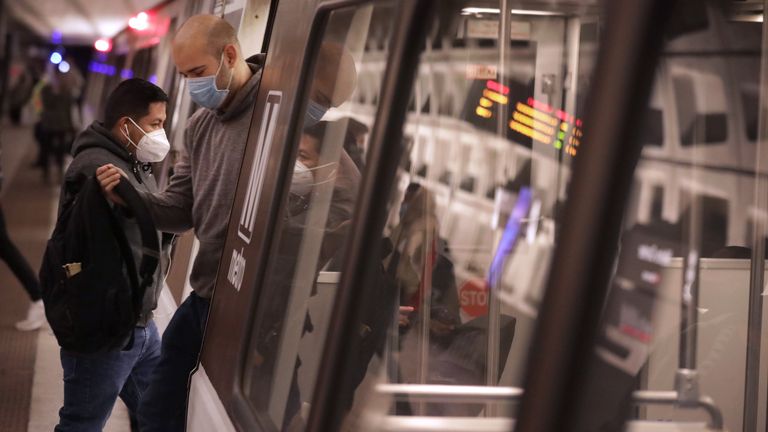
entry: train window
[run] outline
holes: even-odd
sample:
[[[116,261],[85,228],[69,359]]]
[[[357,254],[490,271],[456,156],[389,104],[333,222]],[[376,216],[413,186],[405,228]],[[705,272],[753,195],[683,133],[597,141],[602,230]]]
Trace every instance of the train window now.
[[[243,381],[244,393],[265,430],[296,430],[302,422],[302,405],[312,403],[312,396],[328,324],[333,312],[335,293],[340,276],[339,267],[345,256],[344,246],[348,232],[355,223],[353,216],[364,162],[360,156],[360,143],[371,126],[375,107],[361,105],[351,96],[356,88],[369,88],[378,93],[381,82],[372,78],[383,74],[356,75],[362,65],[375,64],[383,65],[388,53],[364,50],[374,37],[386,38],[392,31],[393,2],[379,2],[374,5],[361,5],[329,11],[316,50],[317,59],[311,86],[305,94],[308,116],[294,145],[296,155],[291,177],[285,180],[290,185],[275,230],[273,251],[262,282]],[[323,113],[328,105],[334,107]]]
[[[703,74],[695,78],[689,75],[681,75],[673,78],[674,91],[677,108],[680,142],[683,147],[704,144],[716,144],[721,143],[727,139],[728,132],[727,113],[718,109],[724,107],[726,103],[722,80],[715,76]]]
[[[764,289],[754,277],[764,271],[763,258],[751,259],[757,219],[766,217],[765,196],[755,185],[762,182],[761,139],[746,147],[744,137],[755,140],[761,127],[758,114],[766,103],[757,96],[766,90],[756,83],[767,71],[760,69],[757,52],[768,53],[758,33],[741,38],[736,31],[758,29],[730,25],[719,8],[709,8],[698,2],[691,2],[671,19],[680,33],[666,42],[661,61],[666,73],[656,75],[658,90],[669,92],[664,99],[673,99],[676,109],[669,110],[657,100],[649,100],[649,109],[663,108],[665,120],[676,114],[677,131],[682,149],[666,148],[641,161],[634,180],[645,189],[629,198],[623,219],[633,224],[621,234],[607,300],[601,298],[604,309],[587,370],[594,371],[581,382],[589,382],[572,411],[593,410],[597,414],[583,424],[572,425],[574,430],[661,430],[763,430],[766,398],[760,384],[765,379],[765,320],[762,316]],[[695,405],[679,404],[696,388]],[[628,402],[623,413],[617,401]],[[669,400],[654,397],[669,394]]]
[[[418,169],[417,175],[400,168],[388,198],[389,218],[382,233],[376,269],[369,270],[377,279],[359,288],[373,291],[356,306],[361,326],[371,330],[359,342],[363,348],[340,391],[352,395],[343,430],[394,430],[398,418],[428,422],[427,417],[512,417],[513,404],[465,395],[479,391],[476,386],[500,386],[521,389],[539,304],[550,265],[556,231],[561,222],[560,211],[573,158],[578,156],[582,125],[576,103],[593,69],[594,50],[582,58],[579,43],[597,43],[597,7],[576,7],[572,1],[561,11],[557,2],[547,2],[546,11],[527,10],[533,2],[515,2],[505,14],[515,14],[508,44],[499,43],[501,12],[484,2],[441,3],[441,12],[428,37],[445,41],[440,45],[426,43],[420,57],[418,81],[413,90],[414,109],[410,110],[403,130],[412,135],[416,144],[402,150]],[[434,385],[448,385],[457,396],[453,402],[430,392]],[[430,100],[436,107],[455,106],[421,112],[423,87],[431,89]],[[581,36],[579,23],[586,18],[592,21]],[[578,68],[580,74],[563,74]]]

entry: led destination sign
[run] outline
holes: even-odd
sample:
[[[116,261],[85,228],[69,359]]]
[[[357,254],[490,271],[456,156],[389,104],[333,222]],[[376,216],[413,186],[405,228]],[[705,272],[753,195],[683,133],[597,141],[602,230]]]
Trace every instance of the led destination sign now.
[[[582,133],[582,120],[567,112],[552,107],[529,96],[525,96],[529,89],[517,83],[510,83],[510,87],[493,80],[486,80],[480,93],[477,105],[474,110],[475,120],[472,122],[486,129],[493,130],[496,123],[493,118],[497,111],[496,106],[509,106],[512,113],[508,121],[509,137],[523,145],[530,146],[530,141],[534,140],[562,151],[571,156],[575,156],[581,143]]]

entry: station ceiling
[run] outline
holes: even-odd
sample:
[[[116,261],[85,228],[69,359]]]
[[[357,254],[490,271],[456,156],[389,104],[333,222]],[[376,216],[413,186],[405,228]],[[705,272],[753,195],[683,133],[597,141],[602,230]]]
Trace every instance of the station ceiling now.
[[[129,19],[133,16],[158,4],[162,0],[4,0],[5,6],[14,17],[23,23],[40,36],[50,40],[56,32],[60,33],[63,44],[92,44],[96,39],[104,37],[112,37],[126,27]]]

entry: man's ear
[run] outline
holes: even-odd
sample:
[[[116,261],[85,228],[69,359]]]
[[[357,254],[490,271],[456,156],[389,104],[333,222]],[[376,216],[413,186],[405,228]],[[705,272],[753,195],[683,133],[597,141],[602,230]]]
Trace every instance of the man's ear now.
[[[129,133],[130,129],[128,128],[128,124],[129,122],[128,117],[121,117],[118,121],[117,123],[118,129],[121,133],[121,136],[123,136],[123,133]]]
[[[238,55],[237,47],[233,44],[227,44],[224,48],[224,53],[226,60],[225,60],[228,67],[230,68],[234,67],[235,63],[237,59]]]

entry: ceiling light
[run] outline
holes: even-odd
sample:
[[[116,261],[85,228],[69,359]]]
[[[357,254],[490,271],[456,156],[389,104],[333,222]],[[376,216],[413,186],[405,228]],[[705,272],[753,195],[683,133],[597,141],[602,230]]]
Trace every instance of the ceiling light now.
[[[66,73],[70,71],[70,65],[69,63],[65,61],[61,61],[58,66],[58,70],[62,73]]]
[[[99,39],[95,41],[94,46],[95,49],[100,52],[108,52],[111,50],[112,46],[111,42],[109,40],[105,39]]]
[[[754,22],[761,23],[764,21],[763,14],[738,14],[731,17],[732,21],[749,22]]]
[[[149,15],[145,12],[141,12],[133,17],[129,19],[128,23],[129,27],[135,30],[140,31],[146,30],[149,26]]]
[[[61,63],[63,59],[61,54],[58,52],[53,52],[50,56],[50,58],[49,59],[52,64],[56,64],[56,65]]]

